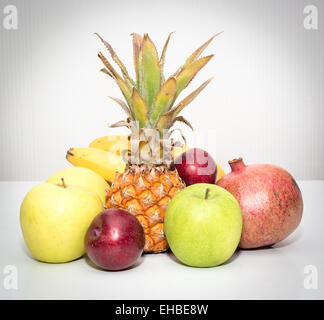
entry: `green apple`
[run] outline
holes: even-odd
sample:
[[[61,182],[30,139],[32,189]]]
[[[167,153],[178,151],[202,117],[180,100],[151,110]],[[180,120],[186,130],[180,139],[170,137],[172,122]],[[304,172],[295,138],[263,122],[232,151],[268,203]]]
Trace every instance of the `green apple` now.
[[[53,175],[46,181],[58,184],[62,183],[61,182],[62,177],[67,185],[72,185],[84,187],[98,194],[104,205],[106,196],[106,191],[109,187],[108,183],[100,175],[93,171],[87,168],[81,167],[69,167],[58,172]]]
[[[183,263],[190,266],[199,267],[211,267],[219,265],[225,262],[232,256],[236,249],[240,240],[242,229],[242,216],[240,207],[236,199],[226,190],[216,185],[203,183],[198,183],[185,188],[174,196],[168,205],[165,216],[165,233],[171,249],[175,256]]]
[[[80,257],[85,253],[84,240],[86,232],[94,217],[103,210],[103,204],[97,194],[85,188],[77,186],[65,186],[64,181],[61,185],[50,183],[43,183],[36,186],[28,192],[23,201],[20,210],[20,222],[25,242],[31,253],[36,259],[44,262],[59,263],[71,261]]]

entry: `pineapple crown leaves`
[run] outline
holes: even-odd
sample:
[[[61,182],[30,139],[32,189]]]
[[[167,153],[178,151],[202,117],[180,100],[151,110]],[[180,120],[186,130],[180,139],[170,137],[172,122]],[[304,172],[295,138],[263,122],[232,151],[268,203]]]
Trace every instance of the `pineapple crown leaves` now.
[[[165,129],[170,129],[176,121],[180,121],[192,128],[189,122],[181,116],[177,116],[207,85],[212,79],[206,81],[174,107],[175,103],[179,95],[189,84],[200,70],[209,62],[213,55],[205,56],[200,58],[200,56],[215,37],[222,33],[222,32],[216,34],[190,55],[183,65],[171,76],[166,81],[163,72],[166,52],[172,33],[170,33],[164,45],[160,58],[154,44],[148,35],[141,36],[135,33],[132,34],[133,42],[133,54],[136,79],[135,81],[131,78],[126,68],[113,49],[111,45],[104,40],[99,34],[95,33],[99,38],[109,52],[112,59],[120,69],[121,75],[117,72],[104,55],[100,51],[98,55],[105,67],[101,71],[115,80],[121,91],[126,101],[126,103],[120,99],[109,97],[119,104],[126,113],[128,117],[127,121],[122,121],[118,124],[129,126],[130,121],[137,123],[138,129],[145,128],[150,128],[157,129],[161,132]]]

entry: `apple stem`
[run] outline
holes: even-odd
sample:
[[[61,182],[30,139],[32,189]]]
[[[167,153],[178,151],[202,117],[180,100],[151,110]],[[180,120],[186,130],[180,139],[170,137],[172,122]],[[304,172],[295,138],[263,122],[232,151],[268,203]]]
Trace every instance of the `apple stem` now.
[[[63,177],[62,179],[61,177],[62,185],[65,189],[66,187],[66,185]]]
[[[205,194],[205,198],[203,199],[207,200],[208,198],[208,194],[210,190],[211,189],[207,188]]]

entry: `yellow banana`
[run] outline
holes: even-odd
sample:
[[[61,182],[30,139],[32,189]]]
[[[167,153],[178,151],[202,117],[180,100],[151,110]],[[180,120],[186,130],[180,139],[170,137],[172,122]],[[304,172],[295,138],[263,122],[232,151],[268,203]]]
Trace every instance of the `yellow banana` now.
[[[222,177],[226,175],[226,174],[222,168],[217,164],[216,163],[217,167],[217,173],[216,182],[222,178]]]
[[[90,148],[94,148],[103,150],[121,155],[121,152],[126,149],[131,150],[131,144],[129,140],[128,139],[129,135],[109,135],[111,136],[106,136],[98,138],[92,141],[89,145]],[[189,149],[185,146],[181,147],[174,147],[173,151],[172,152],[172,158],[174,159],[182,153]]]
[[[109,135],[111,136],[106,136],[98,138],[92,141],[89,145],[90,148],[94,148],[103,150],[115,153],[120,156],[122,150],[129,149],[130,149],[130,143],[128,139],[129,135]]]
[[[110,183],[114,180],[116,171],[122,173],[125,169],[125,163],[122,158],[114,153],[101,150],[93,148],[71,148],[67,152],[66,159],[71,163],[76,166],[83,167],[90,169],[102,176],[104,179]]]
[[[184,152],[189,149],[187,146],[183,145],[182,147],[174,147],[171,153],[171,156],[173,160],[175,159]]]
[[[130,142],[128,139],[128,135],[109,135],[111,136],[106,136],[98,138],[94,140],[90,143],[89,147],[106,151],[114,154],[120,157],[119,158],[115,158],[116,160],[115,164],[117,164],[118,159],[122,163],[121,167],[124,167],[124,161],[120,156],[122,151],[126,149],[130,150]],[[174,147],[171,155],[172,159],[176,159],[179,155],[189,149],[188,147],[185,146],[181,147]],[[217,164],[217,181],[222,178],[225,174],[224,170]],[[109,164],[105,165],[108,166],[114,170],[114,168]]]

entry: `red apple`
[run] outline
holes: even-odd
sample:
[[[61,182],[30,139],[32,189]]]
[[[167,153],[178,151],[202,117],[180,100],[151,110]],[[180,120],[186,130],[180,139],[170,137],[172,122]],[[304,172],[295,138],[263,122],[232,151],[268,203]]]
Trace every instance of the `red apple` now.
[[[205,183],[214,184],[216,180],[217,172],[217,166],[215,162],[211,156],[205,151],[201,149],[197,148],[192,148],[183,153],[174,160],[174,165],[177,170],[179,175],[183,180],[187,186],[198,183]]]
[[[143,228],[136,218],[126,211],[112,208],[114,209],[105,210],[95,217],[86,234],[85,239],[85,245],[86,251],[91,261],[101,268],[108,270],[120,270],[125,269],[133,265],[142,254],[143,252],[145,241],[145,237]]]

